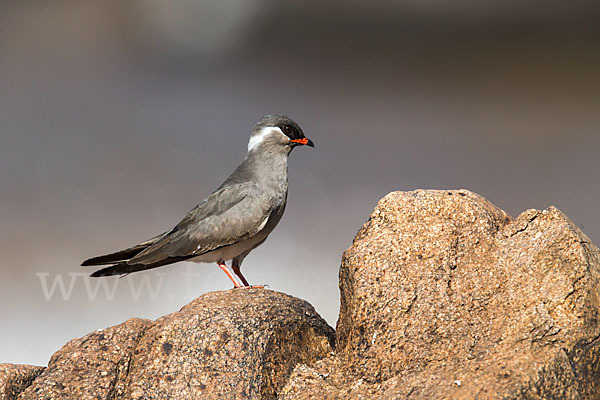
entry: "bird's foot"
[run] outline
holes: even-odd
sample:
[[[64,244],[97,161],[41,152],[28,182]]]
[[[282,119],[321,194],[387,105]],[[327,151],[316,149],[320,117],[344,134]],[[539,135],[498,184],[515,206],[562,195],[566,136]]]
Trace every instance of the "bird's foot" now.
[[[265,287],[265,285],[246,285],[248,286],[243,286],[237,287],[240,289],[264,289]]]

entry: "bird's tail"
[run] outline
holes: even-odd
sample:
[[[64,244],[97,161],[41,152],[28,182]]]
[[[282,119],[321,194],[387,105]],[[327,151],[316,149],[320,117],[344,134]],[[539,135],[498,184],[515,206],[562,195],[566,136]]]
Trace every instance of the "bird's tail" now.
[[[134,246],[117,252],[91,258],[84,261],[81,266],[96,266],[114,264],[94,272],[89,276],[94,277],[99,277],[119,275],[126,275],[130,273],[154,268],[195,257],[192,255],[173,257],[166,256],[154,262],[144,263],[137,262],[129,263],[131,259],[160,240],[166,233],[163,233],[153,238]]]
[[[157,236],[139,244],[135,246],[116,252],[91,258],[86,260],[82,262],[81,266],[94,266],[111,264],[126,261],[132,258],[153,244],[159,239],[164,236],[164,233]]]
[[[128,264],[125,262],[118,263],[114,265],[107,267],[101,269],[94,272],[89,276],[94,277],[101,277],[119,275],[126,275],[130,273],[145,270],[156,268],[161,266],[188,259],[194,256],[184,256],[180,257],[169,257],[157,262],[149,264],[135,263],[137,264]]]
[[[118,275],[125,275],[130,273],[139,271],[149,269],[148,265],[140,264],[129,265],[125,263],[120,263],[107,267],[103,268],[94,272],[89,276],[94,277],[102,277]]]

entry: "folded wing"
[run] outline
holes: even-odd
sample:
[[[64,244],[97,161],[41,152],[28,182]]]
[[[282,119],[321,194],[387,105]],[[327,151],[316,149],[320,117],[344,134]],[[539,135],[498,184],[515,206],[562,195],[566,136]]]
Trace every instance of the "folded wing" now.
[[[265,219],[272,211],[273,201],[260,190],[254,183],[243,183],[225,187],[218,190],[187,214],[185,218],[170,231],[157,239],[127,260],[122,260],[117,264],[95,272],[92,276],[102,276],[128,273],[157,267],[195,257],[214,250],[245,240],[259,232],[264,225]],[[113,254],[125,254],[127,250]],[[130,251],[137,250],[135,245]]]

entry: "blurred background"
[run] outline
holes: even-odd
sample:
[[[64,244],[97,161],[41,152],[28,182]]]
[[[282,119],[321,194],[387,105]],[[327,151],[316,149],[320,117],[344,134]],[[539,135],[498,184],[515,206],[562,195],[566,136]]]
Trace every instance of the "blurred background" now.
[[[596,244],[600,239],[599,186],[600,148],[600,2],[582,1],[387,1],[170,0],[100,1],[80,0],[0,2],[0,250],[2,254],[0,288],[0,362],[46,364],[51,354],[72,338],[136,317],[153,319],[176,310],[205,291],[229,289],[229,281],[216,265],[181,263],[121,279],[87,280],[89,270],[78,266],[83,259],[129,246],[168,229],[223,181],[244,157],[251,127],[265,113],[285,113],[298,121],[317,148],[295,150],[290,159],[290,197],[285,217],[266,243],[247,257],[242,270],[250,281],[306,299],[334,327],[339,307],[338,269],[342,253],[380,198],[392,190],[466,188],[479,193],[514,216],[529,208],[560,207]]]

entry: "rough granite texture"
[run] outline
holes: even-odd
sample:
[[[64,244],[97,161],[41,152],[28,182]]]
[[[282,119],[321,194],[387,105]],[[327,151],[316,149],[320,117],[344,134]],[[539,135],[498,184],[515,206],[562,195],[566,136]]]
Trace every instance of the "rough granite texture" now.
[[[336,335],[336,354],[313,365],[298,365],[280,396],[287,399],[600,399],[600,327],[597,320],[600,303],[600,251],[579,229],[553,206],[543,211],[529,210],[514,219],[481,197],[466,190],[452,191],[419,190],[412,192],[394,192],[382,199],[343,257],[340,273],[341,306]]]
[[[529,210],[514,219],[479,196],[465,190],[394,192],[382,199],[343,256],[340,272],[341,307],[336,334],[305,301],[265,289],[241,289],[205,294],[177,312],[153,321],[136,319],[71,341],[53,356],[47,368],[0,364],[0,399],[37,399],[283,399],[600,399],[600,251],[570,220],[553,206],[543,211]]]
[[[41,374],[45,367],[26,365],[20,365],[5,363],[0,365],[0,400],[12,400],[17,398],[18,394],[31,384],[35,378]]]
[[[275,399],[277,393],[285,384],[296,363],[312,363],[331,354],[334,337],[334,332],[307,302],[281,293],[262,289],[238,289],[225,292],[209,293],[198,298],[178,312],[158,319],[148,330],[136,348],[127,382],[126,399]]]
[[[116,393],[123,389],[123,380],[127,375],[131,360],[131,353],[152,321],[140,319],[131,319],[121,324],[102,330],[98,330],[83,337],[71,340],[50,358],[48,366],[18,398],[25,400],[70,399],[114,399]]]
[[[72,340],[52,356],[47,368],[34,380],[18,387],[19,399],[76,399],[80,400],[145,399],[273,399],[285,384],[296,363],[310,364],[333,353],[334,332],[307,302],[281,293],[262,289],[239,289],[220,292],[207,293],[176,312],[153,321],[138,319],[131,319],[120,325],[94,332],[84,337]],[[15,386],[19,382],[11,376],[5,380],[0,369],[0,388]]]

